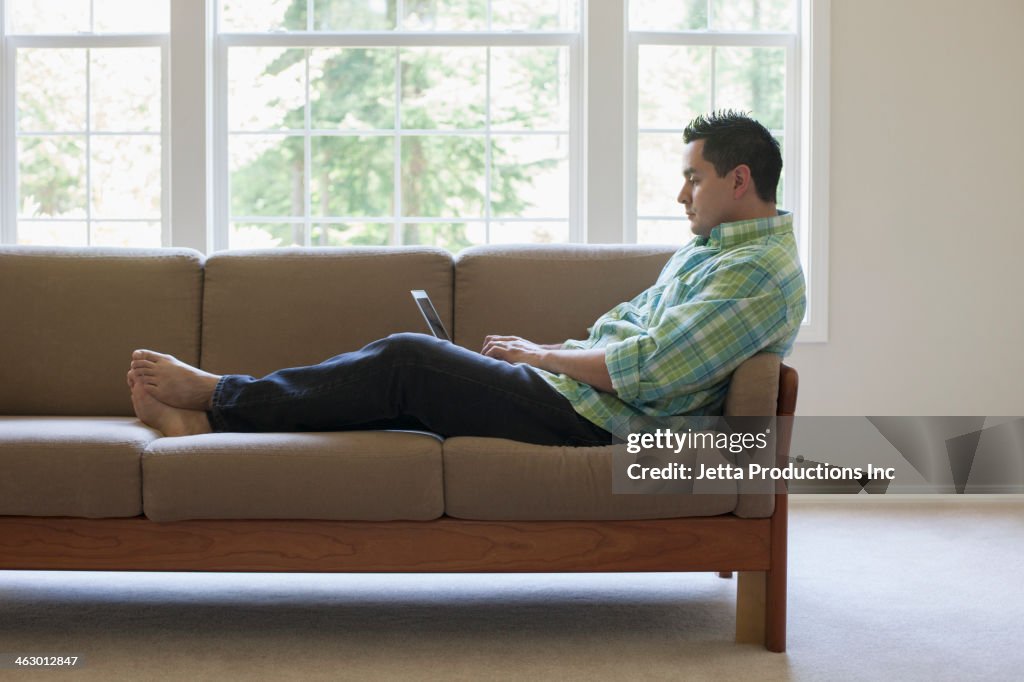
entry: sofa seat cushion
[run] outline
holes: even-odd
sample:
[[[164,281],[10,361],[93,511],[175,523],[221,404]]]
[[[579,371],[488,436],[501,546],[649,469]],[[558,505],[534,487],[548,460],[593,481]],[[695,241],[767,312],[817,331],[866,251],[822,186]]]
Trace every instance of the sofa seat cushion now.
[[[4,416],[0,421],[0,515],[65,516],[93,518],[138,516],[142,512],[140,459],[147,445],[160,435],[134,418],[120,417],[16,417]]]
[[[617,449],[624,451],[625,446],[575,447],[541,446],[502,439],[459,437],[446,440],[444,446],[445,501],[447,515],[459,518],[481,520],[611,520],[671,518],[720,515],[733,511],[737,501],[735,482],[716,481],[713,493],[687,494],[612,494],[612,458]],[[691,459],[709,464],[722,461],[718,451],[690,452]]]
[[[143,455],[143,494],[145,515],[156,522],[192,519],[316,519],[382,521],[387,520],[427,520],[439,517],[443,512],[441,440],[431,435],[412,432],[344,432],[340,433],[221,433],[175,438],[163,438],[153,442]]]

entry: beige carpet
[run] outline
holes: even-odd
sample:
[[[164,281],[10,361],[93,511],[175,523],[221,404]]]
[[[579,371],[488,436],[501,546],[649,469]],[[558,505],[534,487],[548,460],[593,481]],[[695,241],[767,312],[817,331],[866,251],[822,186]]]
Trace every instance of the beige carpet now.
[[[360,680],[622,679],[877,680],[1024,680],[1024,500],[1017,498],[816,498],[794,496],[791,517],[789,651],[782,655],[731,642],[735,583],[709,574],[681,574],[400,576],[392,575],[287,575],[0,572],[0,653],[73,653],[84,657],[84,668],[74,671],[0,669],[0,679],[153,680],[157,679]]]

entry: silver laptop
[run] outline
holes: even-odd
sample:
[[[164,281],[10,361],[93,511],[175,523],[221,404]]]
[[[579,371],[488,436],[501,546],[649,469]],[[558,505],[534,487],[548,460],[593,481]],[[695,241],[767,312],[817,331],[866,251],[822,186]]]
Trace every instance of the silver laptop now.
[[[424,318],[431,333],[438,338],[447,341],[451,340],[438,314],[427,293],[423,290],[411,290],[411,294],[415,302]]]

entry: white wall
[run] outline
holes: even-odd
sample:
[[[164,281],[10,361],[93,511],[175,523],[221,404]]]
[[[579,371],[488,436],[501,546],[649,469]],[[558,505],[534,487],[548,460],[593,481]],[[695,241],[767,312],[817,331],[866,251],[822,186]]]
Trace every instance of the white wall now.
[[[830,335],[827,344],[799,344],[788,360],[802,374],[798,412],[816,415],[1024,415],[1024,177],[1024,0],[832,0],[831,72]]]

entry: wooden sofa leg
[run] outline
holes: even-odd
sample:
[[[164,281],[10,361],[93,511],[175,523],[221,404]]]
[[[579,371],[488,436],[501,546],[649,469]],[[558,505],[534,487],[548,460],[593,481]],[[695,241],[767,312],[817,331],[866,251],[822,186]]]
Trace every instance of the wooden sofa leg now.
[[[765,629],[764,646],[770,651],[778,653],[786,652],[786,574],[785,569],[765,572],[766,595],[765,606]]]
[[[763,644],[769,651],[780,653],[786,651],[787,582],[785,523],[773,525],[774,551],[771,570],[762,572],[739,571],[737,585],[736,642]]]
[[[736,609],[736,642],[764,644],[765,639],[767,576],[765,571],[740,571],[738,575]]]

